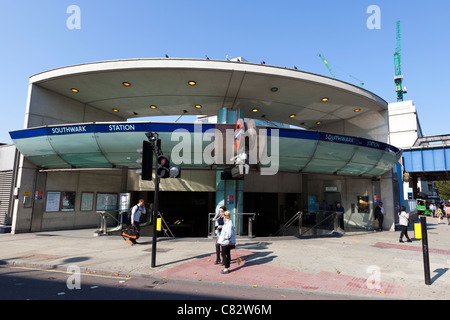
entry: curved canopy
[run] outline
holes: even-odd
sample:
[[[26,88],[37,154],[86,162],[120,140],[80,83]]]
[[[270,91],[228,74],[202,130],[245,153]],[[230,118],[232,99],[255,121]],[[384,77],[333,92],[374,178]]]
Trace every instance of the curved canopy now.
[[[30,84],[71,99],[113,115],[124,121],[131,118],[155,116],[180,115],[199,115],[216,116],[221,108],[244,110],[245,118],[265,119],[270,121],[289,124],[308,129],[320,130],[320,126],[338,121],[356,118],[371,112],[387,111],[388,103],[378,96],[362,88],[331,78],[294,69],[243,62],[190,59],[136,59],[99,62],[66,67],[44,72],[30,77]],[[61,111],[70,107],[61,105]]]
[[[10,132],[12,140],[20,152],[32,162],[42,168],[54,169],[59,168],[83,168],[140,167],[135,161],[143,156],[136,151],[142,147],[142,141],[147,139],[146,132],[157,132],[162,142],[163,153],[172,155],[172,164],[186,167],[215,165],[225,167],[226,163],[219,162],[211,163],[204,157],[207,153],[211,154],[218,133],[228,129],[234,132],[234,126],[228,125],[206,124],[158,123],[142,122],[136,123],[129,122],[93,123],[50,126]],[[360,138],[326,133],[284,128],[266,128],[258,127],[258,130],[267,130],[267,151],[259,161],[263,164],[274,157],[272,146],[274,142],[273,137],[278,137],[279,154],[277,161],[279,170],[372,177],[381,175],[390,170],[401,157],[402,151],[394,147],[381,142]],[[228,146],[223,138],[224,143],[219,145],[225,150]],[[213,134],[207,137],[207,132],[217,132]],[[233,142],[231,148],[235,148]],[[181,157],[184,162],[180,162]]]

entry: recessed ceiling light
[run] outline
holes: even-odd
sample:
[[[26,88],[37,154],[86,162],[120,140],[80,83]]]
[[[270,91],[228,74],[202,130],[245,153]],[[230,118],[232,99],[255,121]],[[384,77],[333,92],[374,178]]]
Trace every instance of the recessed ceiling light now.
[[[295,114],[292,114],[288,117],[293,118],[297,117],[296,116]]]
[[[157,106],[153,105],[150,105],[150,108],[153,109],[157,109]]]
[[[323,122],[320,121],[316,122],[316,125],[321,125],[322,123]]]
[[[276,87],[272,87],[270,90],[273,92],[277,92],[279,89]]]
[[[201,109],[202,107],[202,105],[195,105],[196,110],[197,109]]]
[[[112,110],[113,112],[118,113],[119,111],[119,109],[113,108]]]
[[[360,112],[362,110],[358,108],[359,109],[355,109],[354,112]]]
[[[129,87],[131,86],[131,83],[127,82],[123,82],[122,84],[124,85],[122,86]]]
[[[252,112],[255,113],[259,112],[259,109],[255,107],[255,108],[252,109]]]
[[[191,86],[195,86],[197,84],[196,81],[192,81],[192,80],[187,83]]]
[[[79,93],[79,90],[75,88],[71,88],[71,91],[75,93]]]
[[[324,102],[328,102],[329,100],[329,98],[327,97],[325,97],[321,99],[323,103]]]

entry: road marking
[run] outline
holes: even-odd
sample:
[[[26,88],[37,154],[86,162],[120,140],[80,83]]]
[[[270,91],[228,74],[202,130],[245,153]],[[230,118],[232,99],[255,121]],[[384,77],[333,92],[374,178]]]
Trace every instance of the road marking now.
[[[47,272],[56,273],[73,274],[71,273],[66,271],[60,270],[55,270],[36,268],[15,266],[7,265],[0,265],[0,268],[5,268],[18,269],[27,270],[40,271]],[[128,280],[132,278],[130,277],[123,277],[111,275],[103,275],[88,273],[81,273],[80,275],[95,277],[105,278],[116,279]]]

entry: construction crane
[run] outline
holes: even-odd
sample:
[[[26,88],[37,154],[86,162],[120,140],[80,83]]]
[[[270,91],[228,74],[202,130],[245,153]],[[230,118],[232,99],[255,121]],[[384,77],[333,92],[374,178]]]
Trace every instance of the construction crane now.
[[[318,55],[322,60],[326,66],[328,70],[333,78],[337,79],[336,75],[334,71],[330,65],[327,60],[323,55],[319,53]],[[360,86],[364,86],[364,82],[361,80],[351,75],[348,76],[358,81]]]
[[[407,87],[403,88],[403,78],[401,64],[401,22],[397,20],[396,27],[396,50],[394,54],[395,72],[394,83],[395,81],[395,89],[397,96],[397,102],[402,102],[404,96],[407,92],[406,88]]]
[[[328,70],[334,79],[335,77],[336,79],[336,76],[333,70],[324,56],[323,56],[319,53],[318,55],[322,60],[326,66]]]

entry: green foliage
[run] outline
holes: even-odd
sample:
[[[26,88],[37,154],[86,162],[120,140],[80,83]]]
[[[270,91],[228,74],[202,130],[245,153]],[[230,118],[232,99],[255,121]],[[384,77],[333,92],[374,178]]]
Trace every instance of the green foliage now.
[[[450,198],[450,181],[436,181],[435,184],[436,187],[439,195],[443,200],[449,200]]]

